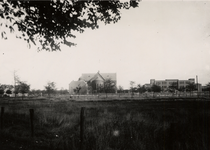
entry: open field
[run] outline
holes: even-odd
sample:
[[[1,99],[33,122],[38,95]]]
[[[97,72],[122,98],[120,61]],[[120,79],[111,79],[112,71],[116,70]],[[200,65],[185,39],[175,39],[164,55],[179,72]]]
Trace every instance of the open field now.
[[[120,150],[179,150],[210,150],[210,101],[201,99],[185,99],[173,101],[169,99],[157,100],[153,99],[141,100],[121,100],[119,99],[111,101],[83,101],[67,100],[55,98],[50,99],[42,98],[37,99],[11,100],[8,99],[0,101],[0,106],[5,108],[4,117],[3,128],[0,132],[0,144],[1,150],[15,149],[34,150],[43,150],[48,149],[65,150],[69,149],[76,150],[83,148],[85,150],[111,150],[115,149]],[[85,107],[85,114],[83,147],[81,147],[80,134],[80,113],[81,107]],[[29,109],[34,109],[34,137],[31,137]]]

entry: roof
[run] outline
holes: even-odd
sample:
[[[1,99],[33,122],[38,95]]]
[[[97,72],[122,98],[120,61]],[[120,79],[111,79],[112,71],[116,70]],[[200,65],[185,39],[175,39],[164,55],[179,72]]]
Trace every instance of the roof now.
[[[87,84],[83,81],[70,81],[72,82],[68,85],[71,87],[85,86]]]
[[[83,80],[87,82],[91,80],[92,79],[93,80],[99,76],[103,78],[105,81],[107,79],[116,80],[116,73],[101,73],[97,72],[99,73],[88,73],[82,74],[82,75],[79,80]]]
[[[93,78],[96,74],[90,73],[88,74],[82,74],[82,75],[79,79],[79,80],[83,80],[87,82],[88,81]]]
[[[101,73],[101,76],[106,80],[107,79],[116,80],[116,73]]]
[[[105,79],[98,73],[96,74],[95,75],[95,76],[88,81],[92,81],[91,82],[95,80],[100,80],[104,81]]]
[[[178,81],[178,79],[167,79],[164,81]]]
[[[155,82],[164,82],[166,80],[155,80]]]

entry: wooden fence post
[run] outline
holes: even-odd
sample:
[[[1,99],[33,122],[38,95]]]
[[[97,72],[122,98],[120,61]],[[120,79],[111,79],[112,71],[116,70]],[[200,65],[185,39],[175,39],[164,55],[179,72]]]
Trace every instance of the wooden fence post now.
[[[83,150],[84,148],[83,149],[84,145],[84,122],[85,118],[84,114],[85,110],[85,107],[83,107],[81,108],[80,119],[80,143],[81,141],[80,146],[80,150]]]
[[[0,120],[1,118],[0,124],[1,122],[1,127],[0,127],[2,131],[3,127],[4,121],[3,115],[4,117],[4,107],[1,107],[1,116]]]
[[[30,117],[31,131],[31,137],[34,137],[34,126],[33,122],[34,116],[34,109],[30,109],[29,112],[30,110]]]

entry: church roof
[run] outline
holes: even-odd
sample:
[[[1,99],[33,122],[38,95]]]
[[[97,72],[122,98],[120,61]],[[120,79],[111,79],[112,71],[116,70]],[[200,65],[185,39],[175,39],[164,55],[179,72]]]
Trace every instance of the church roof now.
[[[82,74],[82,77],[81,75],[80,80],[83,80],[87,82],[91,80],[93,80],[99,76],[100,77],[104,79],[105,81],[107,79],[116,80],[116,73],[101,73],[97,72],[99,73],[88,73]]]

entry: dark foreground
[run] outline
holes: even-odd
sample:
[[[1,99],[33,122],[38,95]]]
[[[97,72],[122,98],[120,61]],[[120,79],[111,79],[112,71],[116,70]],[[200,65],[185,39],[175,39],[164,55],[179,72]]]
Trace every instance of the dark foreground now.
[[[30,150],[43,150],[47,149],[62,150],[76,150],[80,149],[89,150],[160,150],[210,150],[210,101],[192,100],[193,99],[187,100],[181,101],[149,101],[151,100],[143,101],[120,101],[88,102],[66,101],[33,100],[18,101],[18,102],[11,101],[7,103],[0,103],[5,109],[2,126],[0,133],[0,149],[3,150],[15,150],[19,149]],[[80,127],[80,113],[81,107],[85,107],[84,130],[83,134],[81,136]],[[34,108],[34,137],[31,137],[30,120],[29,109]]]

